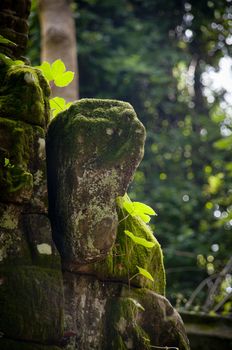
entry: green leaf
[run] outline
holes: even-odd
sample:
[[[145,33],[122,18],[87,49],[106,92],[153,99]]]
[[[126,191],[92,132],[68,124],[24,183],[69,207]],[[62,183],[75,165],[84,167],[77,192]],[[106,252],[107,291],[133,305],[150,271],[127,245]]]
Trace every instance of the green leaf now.
[[[137,202],[133,202],[125,201],[123,204],[124,209],[132,216],[138,216],[146,223],[148,223],[150,220],[150,216],[148,215],[157,215],[155,211],[150,207],[147,205],[143,203]]]
[[[9,159],[7,158],[5,158],[4,161],[4,167],[7,167],[10,163]]]
[[[45,61],[39,66],[36,66],[36,68],[40,69],[45,77],[48,81],[52,81],[54,79],[53,76],[52,70],[51,68],[51,64],[50,66],[49,62]]]
[[[55,78],[54,82],[56,86],[61,87],[67,86],[67,85],[71,83],[74,77],[74,72],[68,71],[59,76]]]
[[[51,111],[52,109],[52,114],[54,118],[58,113],[59,113],[69,108],[72,103],[73,102],[70,102],[66,103],[65,99],[60,97],[54,97],[54,98],[49,100]]]
[[[124,232],[127,236],[131,238],[134,243],[137,244],[141,245],[147,248],[151,248],[154,247],[155,243],[147,240],[145,238],[141,238],[136,236],[131,232],[127,230],[124,231]]]
[[[52,63],[51,68],[54,79],[54,80],[65,72],[66,68],[64,62],[60,59],[58,59]]]
[[[152,281],[154,281],[153,277],[151,275],[147,270],[142,268],[138,266],[135,266],[138,268],[139,272],[139,274],[143,275],[143,276]]]
[[[1,35],[0,36],[0,44],[5,44],[12,47],[16,47],[17,45],[17,44],[8,39]]]

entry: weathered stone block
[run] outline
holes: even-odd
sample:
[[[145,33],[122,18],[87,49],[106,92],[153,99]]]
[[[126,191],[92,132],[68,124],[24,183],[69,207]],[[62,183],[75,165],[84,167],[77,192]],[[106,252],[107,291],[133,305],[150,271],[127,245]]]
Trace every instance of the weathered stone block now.
[[[0,203],[0,265],[5,264],[31,264],[31,255],[28,244],[26,235],[22,228],[21,211],[21,207],[13,204],[4,204]]]
[[[62,338],[63,332],[63,291],[61,271],[53,269],[48,269],[31,266],[5,266],[0,268],[0,308],[1,312],[0,325],[0,330],[4,337],[9,338],[27,341],[37,342],[47,344],[55,344]]]
[[[24,216],[24,231],[26,232],[31,252],[33,264],[38,265],[41,267],[54,268],[62,269],[61,268],[60,256],[56,248],[52,239],[52,235],[50,221],[46,215],[38,214],[28,214]]]
[[[52,121],[48,130],[47,145],[48,167],[48,184],[50,203],[50,214],[52,222],[54,239],[66,267],[73,269],[83,264],[100,260],[106,257],[116,238],[117,225],[118,219],[116,209],[116,197],[124,194],[136,168],[142,158],[145,135],[144,127],[137,118],[133,108],[127,103],[119,101],[86,99],[78,101]]]
[[[73,349],[90,350],[88,349],[115,350],[126,349],[141,350],[149,349],[153,346],[164,346],[177,347],[181,350],[189,350],[189,344],[185,332],[181,318],[165,297],[159,295],[145,288],[136,288],[117,283],[97,281],[94,277],[80,276],[67,272],[64,274],[65,296],[65,311],[66,331],[73,330],[76,334],[76,344],[73,345]],[[75,314],[72,310],[76,310]]]
[[[49,118],[48,97],[50,93],[50,89],[47,82],[39,70],[25,65],[15,64],[13,60],[2,54],[0,54],[0,77],[2,81],[0,89],[0,117],[16,120],[24,121],[30,124],[37,125],[43,127],[47,125]]]

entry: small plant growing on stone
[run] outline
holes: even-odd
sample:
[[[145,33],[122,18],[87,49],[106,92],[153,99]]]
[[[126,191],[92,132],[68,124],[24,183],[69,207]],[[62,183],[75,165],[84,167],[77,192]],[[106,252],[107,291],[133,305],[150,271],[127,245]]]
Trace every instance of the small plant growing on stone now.
[[[66,68],[64,62],[60,59],[58,59],[51,64],[46,61],[44,61],[41,65],[36,67],[37,68],[41,70],[44,76],[48,81],[50,85],[53,84],[58,87],[64,87],[69,85],[72,81],[74,77],[74,72],[68,71],[66,71]],[[50,106],[52,113],[52,117],[54,117],[59,113],[69,108],[72,103],[73,102],[66,102],[64,98],[60,97],[54,97],[49,100]]]
[[[126,200],[124,195],[123,209],[127,212],[127,215],[120,221],[124,220],[126,221],[129,216],[136,217],[134,216],[140,217],[141,220],[146,223],[150,222],[151,218],[150,216],[155,215],[157,215],[155,211],[149,206],[143,203],[139,202],[134,202]],[[134,234],[135,233],[128,231],[130,230],[124,230],[125,235],[130,238],[133,242],[133,243],[137,245],[141,245],[149,249],[154,247],[155,243],[144,238],[139,237]],[[137,276],[140,275],[152,281],[153,282],[154,280],[151,274],[145,269],[139,266],[136,266],[138,270],[138,273],[129,278],[129,282],[130,281]]]

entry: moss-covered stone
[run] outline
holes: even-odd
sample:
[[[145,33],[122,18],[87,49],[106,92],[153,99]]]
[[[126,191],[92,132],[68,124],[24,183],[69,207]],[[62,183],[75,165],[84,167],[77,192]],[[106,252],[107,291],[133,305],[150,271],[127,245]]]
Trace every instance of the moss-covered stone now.
[[[160,294],[164,295],[165,291],[165,272],[163,262],[163,254],[160,246],[153,234],[150,227],[143,222],[139,217],[129,215],[123,211],[123,201],[129,201],[129,197],[125,196],[117,199],[118,206],[119,222],[117,237],[116,241],[109,255],[102,261],[94,264],[95,267],[87,266],[83,269],[92,273],[96,273],[102,280],[115,280],[142,287],[146,287]],[[135,244],[130,238],[125,235],[124,230],[128,230],[138,237],[143,238],[154,243],[154,248],[147,248],[141,245]],[[144,268],[152,275],[154,282],[151,281],[141,275],[137,275],[138,271],[137,266]],[[130,280],[135,274],[137,276],[130,281]]]
[[[16,202],[18,203],[30,201],[31,206],[44,211],[47,207],[46,165],[45,158],[45,150],[44,131],[41,127],[33,126],[21,121],[16,121],[0,117],[0,178],[1,200],[5,202]]]
[[[189,346],[181,318],[165,297],[144,288],[138,288],[119,283],[100,281],[93,276],[81,276],[73,273],[65,272],[64,277],[66,331],[73,330],[76,334],[75,343],[71,349],[94,350],[106,350],[110,349],[115,350],[146,350],[152,348],[152,346],[164,346],[177,347],[181,350],[189,350]]]
[[[9,205],[0,203],[0,265],[5,264],[9,264],[13,265],[18,264],[31,264],[31,255],[27,241],[27,238],[22,228],[21,211],[21,207],[11,204]]]
[[[53,345],[45,345],[33,343],[31,343],[19,341],[3,338],[0,338],[0,349],[5,350],[61,350],[61,348]]]
[[[107,254],[115,241],[117,226],[116,197],[124,194],[142,157],[145,137],[145,129],[138,119],[132,107],[126,102],[107,100],[83,99],[74,104],[66,111],[58,115],[51,123],[49,127],[47,141],[48,169],[48,183],[50,207],[50,214],[52,222],[54,238],[66,268],[74,270],[80,265],[103,259]]]
[[[49,118],[49,110],[48,97],[50,93],[50,89],[47,82],[39,70],[22,64],[16,64],[9,58],[1,54],[0,57],[0,78],[2,82],[0,89],[0,117],[24,121],[34,125],[38,125],[44,127],[47,125]]]
[[[181,350],[190,350],[189,342],[187,338],[182,319],[178,313],[166,298],[158,294],[144,288],[128,288],[124,287],[121,292],[121,298],[131,298],[137,306],[138,311],[135,319],[134,320],[141,329],[149,336],[150,346],[175,347]],[[137,350],[147,349],[142,347]]]
[[[56,343],[62,338],[63,330],[63,291],[61,271],[53,269],[47,269],[30,266],[5,266],[0,268],[0,306],[1,312],[0,325],[0,329],[6,338],[11,338],[21,340],[43,343]]]
[[[149,350],[151,345],[149,336],[138,323],[139,314],[146,311],[142,307],[136,300],[130,297],[128,298],[109,298],[107,302],[106,309],[106,320],[105,324],[106,330],[106,335],[104,341],[103,349],[122,350],[132,349],[137,350]]]

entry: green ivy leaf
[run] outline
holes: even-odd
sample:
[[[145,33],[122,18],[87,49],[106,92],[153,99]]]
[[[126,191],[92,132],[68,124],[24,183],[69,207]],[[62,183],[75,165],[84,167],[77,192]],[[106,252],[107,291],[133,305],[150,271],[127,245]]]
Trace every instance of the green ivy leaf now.
[[[58,113],[59,113],[69,108],[72,103],[73,102],[70,102],[66,103],[65,99],[60,97],[54,97],[54,98],[49,100],[51,111],[52,109],[52,114],[54,118]]]
[[[155,211],[149,206],[143,203],[137,202],[133,202],[125,201],[123,204],[124,209],[132,216],[138,216],[146,223],[147,223],[151,220],[150,215],[157,215]]]
[[[124,233],[129,237],[130,237],[135,244],[141,245],[147,248],[151,248],[154,247],[155,243],[147,240],[145,238],[141,238],[136,236],[131,232],[127,230],[125,230]]]
[[[139,274],[143,275],[143,276],[152,281],[154,281],[153,277],[151,275],[147,270],[138,266],[135,266],[138,268],[139,272]]]
[[[40,66],[36,66],[36,68],[40,69],[45,77],[49,82],[53,80],[53,75],[51,67],[52,66],[48,63],[50,62],[44,61]]]
[[[60,59],[58,59],[52,63],[51,68],[53,76],[54,80],[55,79],[60,76],[65,72],[66,68],[64,62]]]
[[[63,87],[69,85],[72,81],[74,77],[74,72],[68,71],[66,71],[66,68],[64,62],[60,59],[55,60],[51,65],[49,62],[45,61],[39,66],[35,67],[41,70],[46,79],[50,82],[50,81],[54,81],[54,84],[59,87]]]
[[[74,77],[74,72],[68,71],[64,73],[56,78],[55,79],[54,81],[55,85],[59,87],[63,87],[69,85],[72,81]]]

